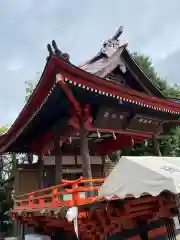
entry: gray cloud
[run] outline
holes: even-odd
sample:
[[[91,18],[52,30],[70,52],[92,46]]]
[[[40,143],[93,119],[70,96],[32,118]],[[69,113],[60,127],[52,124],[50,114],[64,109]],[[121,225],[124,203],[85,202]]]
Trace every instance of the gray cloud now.
[[[156,65],[157,68],[160,74],[162,74],[162,76],[166,77],[169,83],[171,84],[173,83],[180,84],[179,64],[180,62],[180,48],[170,54],[161,61],[158,61]]]
[[[119,25],[124,25],[124,37],[129,43],[129,48],[133,51],[137,51],[142,52],[151,56],[157,68],[162,74],[167,75],[171,82],[178,82],[178,64],[177,60],[180,59],[180,16],[178,11],[180,8],[180,2],[177,0],[172,1],[164,0],[140,0],[136,1],[128,0],[127,1],[117,0],[108,1],[100,0],[83,1],[81,0],[75,1],[69,0],[65,1],[61,0],[28,0],[24,1],[20,0],[2,0],[0,3],[0,27],[1,31],[0,48],[0,124],[12,123],[24,104],[25,88],[24,81],[30,79],[34,79],[37,71],[42,71],[47,53],[45,45],[53,39],[57,41],[62,50],[70,53],[72,61],[77,64],[82,63],[97,52],[102,42],[113,34]]]

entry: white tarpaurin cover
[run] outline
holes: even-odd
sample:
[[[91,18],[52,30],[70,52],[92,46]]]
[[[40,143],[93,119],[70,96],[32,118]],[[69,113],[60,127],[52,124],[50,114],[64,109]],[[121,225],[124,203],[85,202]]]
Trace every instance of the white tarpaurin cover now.
[[[172,158],[160,157],[149,156],[137,157],[133,157],[125,156],[121,157],[119,161],[111,173],[107,178],[104,183],[100,188],[99,193],[100,198],[110,198],[116,196],[122,199],[129,195],[133,195],[135,197],[139,197],[144,194],[149,194],[153,196],[156,196],[163,191],[167,190],[175,194],[180,193],[180,158],[170,157]]]

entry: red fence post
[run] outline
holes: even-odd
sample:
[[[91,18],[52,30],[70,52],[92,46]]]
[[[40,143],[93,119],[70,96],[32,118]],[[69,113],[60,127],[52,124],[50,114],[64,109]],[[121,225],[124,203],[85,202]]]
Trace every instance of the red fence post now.
[[[58,201],[57,191],[58,193],[57,188],[57,187],[53,189],[52,192],[52,201],[53,203],[57,203]]]
[[[79,192],[75,192],[77,191],[73,192],[72,193],[72,201],[74,206],[76,206],[78,204],[79,200]],[[72,189],[74,190],[78,188],[78,182],[76,182],[72,184]]]
[[[34,203],[33,200],[34,202],[33,195],[29,195],[29,200],[28,198],[29,203],[29,207],[32,208],[33,208]]]

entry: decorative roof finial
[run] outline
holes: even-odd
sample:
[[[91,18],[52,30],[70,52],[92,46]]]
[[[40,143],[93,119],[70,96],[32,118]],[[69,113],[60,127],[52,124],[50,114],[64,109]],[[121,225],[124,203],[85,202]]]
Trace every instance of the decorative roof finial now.
[[[118,39],[120,35],[121,35],[123,31],[123,27],[122,26],[120,27],[119,28],[115,34],[112,38],[105,42],[104,42],[103,46],[101,50],[101,54],[102,53],[107,57],[109,58],[110,57],[114,54],[119,47],[120,45],[119,39]]]
[[[62,53],[58,47],[54,39],[52,42],[52,45],[54,49],[55,54],[57,57],[61,57]]]
[[[49,53],[49,57],[50,56],[54,53],[57,57],[63,59],[63,60],[68,62],[70,61],[70,57],[68,53],[62,53],[60,49],[58,47],[55,41],[54,39],[52,42],[52,47],[51,44],[48,44],[47,47]],[[54,52],[53,50],[54,48]]]
[[[52,48],[50,44],[48,44],[47,47],[48,51],[50,55],[54,53],[53,52]]]
[[[49,58],[53,53],[53,52],[52,48],[50,44],[48,44],[47,47],[49,54],[48,58],[47,56],[47,61]]]
[[[120,26],[116,33],[115,34],[112,38],[112,40],[118,40],[118,39],[123,32],[123,26]]]

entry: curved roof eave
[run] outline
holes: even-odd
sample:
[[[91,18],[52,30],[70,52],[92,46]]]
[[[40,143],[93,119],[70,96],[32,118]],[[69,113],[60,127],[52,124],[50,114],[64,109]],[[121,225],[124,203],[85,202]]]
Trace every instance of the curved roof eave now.
[[[3,145],[4,141],[6,141],[9,136],[10,132],[12,134],[14,131],[26,123],[28,117],[32,116],[33,112],[31,109],[31,111],[27,111],[32,107],[37,108],[37,107],[40,103],[43,100],[41,99],[37,99],[37,96],[41,96],[41,98],[42,98],[46,96],[46,92],[43,92],[43,89],[46,89],[47,81],[47,76],[50,71],[52,71],[51,61],[51,57],[49,57],[47,61],[44,69],[39,81],[38,82],[32,94],[25,105],[12,125],[8,130],[6,134],[2,136],[0,136],[0,145]],[[53,86],[53,81],[52,84]]]
[[[103,83],[105,87],[109,89],[109,87],[114,88],[112,89],[117,89],[117,87],[121,89],[121,91],[126,92],[126,89],[124,89],[118,85],[114,83],[111,83],[107,81],[101,81],[104,80],[75,66],[52,54],[48,60],[44,69],[44,71],[37,86],[29,100],[17,118],[14,123],[8,131],[6,135],[1,139],[0,140],[0,146],[4,146],[7,141],[12,137],[12,138],[16,137],[16,131],[20,129],[26,124],[28,123],[28,119],[33,115],[34,111],[40,106],[42,102],[46,97],[50,88],[51,88],[56,80],[56,79],[51,77],[56,75],[55,71],[52,71],[57,68],[55,67],[60,67],[62,71],[63,72],[68,70],[73,76],[74,74],[76,79],[78,75],[82,77],[83,81],[86,81],[88,84],[90,79],[94,82],[99,82],[98,85]],[[156,97],[146,95],[133,90],[127,92],[127,94],[132,94],[132,95],[136,93],[138,97],[139,96],[147,98],[147,101],[155,101]],[[177,107],[178,109],[180,108],[179,104],[171,102],[168,103],[174,108]],[[157,101],[164,103],[163,102],[167,100],[161,98]],[[142,70],[140,74],[143,74]],[[137,65],[136,65],[139,70],[140,70]],[[127,50],[125,50],[128,54]],[[130,54],[129,57],[131,58]],[[150,81],[148,78],[147,79]]]

